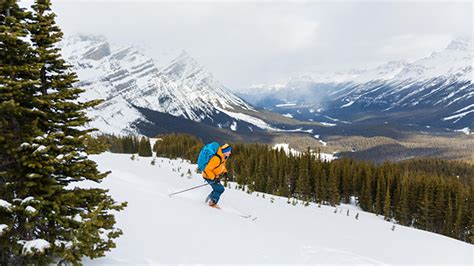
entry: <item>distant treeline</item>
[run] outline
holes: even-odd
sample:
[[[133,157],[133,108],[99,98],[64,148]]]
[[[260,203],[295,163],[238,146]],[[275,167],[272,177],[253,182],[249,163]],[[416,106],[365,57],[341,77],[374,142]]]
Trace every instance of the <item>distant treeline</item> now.
[[[101,143],[106,146],[106,149],[111,152],[116,153],[134,154],[137,153],[141,156],[146,157],[150,157],[153,155],[151,146],[149,138],[143,137],[140,138],[132,135],[128,136],[120,136],[104,134],[96,137],[99,141]]]
[[[272,150],[267,145],[255,144],[235,144],[233,150],[233,154],[228,163],[232,181],[237,181],[241,190],[256,191],[287,197],[293,197],[308,202],[314,202],[333,206],[340,203],[348,203],[353,195],[363,210],[384,216],[386,220],[394,219],[401,224],[445,235],[468,242],[474,243],[474,166],[464,163],[431,158],[411,160],[397,163],[386,162],[382,164],[375,164],[365,161],[358,161],[351,159],[340,159],[329,162],[318,160],[318,154],[308,151],[298,155],[287,154],[282,150]],[[179,157],[196,162],[198,154],[204,143],[194,136],[182,134],[161,135],[153,148],[157,156],[174,158]]]

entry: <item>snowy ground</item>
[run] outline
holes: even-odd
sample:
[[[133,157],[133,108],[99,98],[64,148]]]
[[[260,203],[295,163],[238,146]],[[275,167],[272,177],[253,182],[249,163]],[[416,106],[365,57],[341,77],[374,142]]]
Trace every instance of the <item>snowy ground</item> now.
[[[435,234],[397,225],[392,232],[392,224],[375,215],[363,212],[350,205],[341,205],[334,214],[336,208],[311,204],[308,208],[299,203],[295,206],[287,203],[287,199],[254,193],[250,195],[234,188],[235,184],[223,194],[220,204],[224,210],[209,209],[203,202],[210,188],[204,187],[171,197],[168,193],[202,184],[202,180],[194,171],[196,166],[177,160],[157,158],[155,166],[150,164],[152,158],[139,157],[133,162],[130,155],[106,153],[91,157],[97,161],[102,170],[113,170],[100,186],[109,189],[116,200],[129,202],[128,208],[117,215],[118,225],[125,233],[117,242],[117,247],[104,258],[93,260],[85,259],[84,264],[125,264],[130,265],[168,263],[330,263],[422,264],[473,264],[473,245]],[[242,218],[235,213],[251,214],[256,220]],[[192,171],[192,176],[188,178],[187,169]],[[354,219],[359,212],[359,220]]]

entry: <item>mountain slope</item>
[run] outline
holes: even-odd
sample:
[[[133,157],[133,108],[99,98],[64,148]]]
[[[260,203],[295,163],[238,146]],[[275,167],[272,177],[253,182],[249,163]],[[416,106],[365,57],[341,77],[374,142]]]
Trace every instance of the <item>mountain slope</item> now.
[[[241,95],[254,104],[285,114],[289,114],[296,118],[306,120],[311,119],[321,121],[321,115],[336,119],[335,124],[343,120],[355,123],[365,123],[380,124],[388,121],[407,125],[414,124],[422,126],[445,127],[453,129],[474,128],[474,87],[472,83],[473,53],[471,39],[455,39],[444,50],[433,53],[429,56],[410,63],[403,61],[391,61],[384,65],[368,70],[355,70],[344,73],[324,74],[308,74],[300,78],[294,78],[286,82],[268,86],[260,85],[250,90],[254,95]],[[258,98],[256,102],[249,99]],[[309,110],[320,110],[315,112]]]
[[[93,119],[92,126],[106,132],[114,133],[141,132],[140,126],[144,123],[155,123],[155,127],[166,127],[166,124],[148,120],[141,110],[145,109],[156,112],[164,113],[221,128],[245,132],[271,129],[270,125],[255,116],[258,112],[241,99],[230,92],[216,79],[184,51],[171,51],[156,59],[146,56],[139,48],[118,46],[110,43],[103,37],[93,36],[75,35],[65,39],[61,46],[64,56],[69,63],[73,65],[80,81],[77,85],[87,90],[82,99],[105,99],[105,102],[90,112]]]
[[[124,234],[117,242],[117,247],[104,258],[83,261],[87,264],[117,264],[198,263],[350,263],[390,263],[460,264],[473,265],[472,245],[436,234],[397,225],[393,232],[391,224],[380,217],[358,210],[355,206],[345,205],[339,206],[336,214],[333,207],[311,205],[305,208],[301,203],[295,206],[286,203],[286,198],[272,197],[268,195],[264,198],[256,193],[250,195],[238,190],[227,188],[220,203],[224,210],[211,209],[202,202],[211,188],[204,187],[171,197],[168,193],[204,183],[194,171],[196,166],[181,161],[157,158],[155,166],[150,164],[151,158],[138,157],[135,161],[130,160],[130,155],[104,153],[91,158],[97,161],[101,170],[112,170],[112,174],[98,186],[107,188],[116,200],[129,202],[127,209],[117,214],[118,226],[124,230]],[[239,217],[236,213],[248,213],[258,218],[254,221]],[[96,186],[98,185],[83,182],[82,186]],[[359,212],[359,221],[353,217]],[[187,174],[188,168],[192,173],[191,178]]]

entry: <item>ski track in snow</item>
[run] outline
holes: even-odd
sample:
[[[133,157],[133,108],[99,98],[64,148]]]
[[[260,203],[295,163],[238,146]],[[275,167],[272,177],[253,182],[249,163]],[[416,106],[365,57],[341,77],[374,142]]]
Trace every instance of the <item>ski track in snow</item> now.
[[[116,242],[118,246],[103,258],[82,260],[87,265],[120,264],[135,265],[139,264],[188,263],[285,263],[290,264],[309,263],[394,264],[402,263],[449,264],[461,264],[472,265],[473,245],[429,232],[397,225],[395,231],[391,230],[392,224],[373,214],[367,213],[352,205],[338,205],[338,212],[334,214],[334,207],[323,206],[319,209],[315,203],[305,207],[301,202],[294,206],[287,203],[287,199],[254,192],[250,194],[234,188],[235,184],[231,183],[233,189],[227,188],[219,203],[224,210],[219,211],[206,206],[203,202],[210,190],[208,186],[169,197],[168,193],[203,184],[202,178],[195,172],[196,166],[180,160],[171,160],[164,158],[156,158],[156,165],[151,165],[152,158],[137,157],[135,161],[130,160],[131,155],[105,153],[89,157],[97,162],[101,171],[112,170],[111,174],[100,184],[82,182],[81,187],[97,186],[109,189],[116,201],[128,201],[128,207],[117,215],[117,226],[125,232]],[[234,213],[248,214],[259,218],[254,221],[240,217]],[[192,173],[191,177],[186,174],[189,168]],[[353,217],[359,212],[359,221]]]

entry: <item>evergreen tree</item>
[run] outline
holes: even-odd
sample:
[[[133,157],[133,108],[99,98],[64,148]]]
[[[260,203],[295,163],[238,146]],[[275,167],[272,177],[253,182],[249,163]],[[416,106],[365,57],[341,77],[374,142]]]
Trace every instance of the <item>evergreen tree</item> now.
[[[453,236],[453,226],[452,228],[453,222],[453,211],[451,195],[448,195],[446,212],[445,213],[443,231],[441,232],[445,235],[449,236]]]
[[[454,237],[463,239],[462,238],[465,233],[465,223],[466,219],[465,212],[466,203],[465,201],[466,197],[463,192],[463,189],[460,187],[457,188],[458,192],[456,198],[455,212],[454,229],[453,228]]]
[[[371,176],[369,172],[367,170],[365,164],[362,169],[361,167],[360,173],[361,171],[362,184],[362,188],[360,200],[360,204],[363,209],[366,210],[372,211],[372,185]]]
[[[151,145],[149,139],[145,137],[142,137],[140,140],[139,144],[138,155],[144,157],[150,157],[154,154],[152,154]]]
[[[289,197],[290,195],[289,187],[288,182],[288,177],[286,173],[286,170],[288,165],[288,161],[284,152],[280,151],[280,158],[283,158],[284,163],[281,166],[279,170],[279,176],[280,184],[279,191],[279,195],[285,197]]]
[[[325,169],[322,167],[321,166],[318,177],[320,181],[319,183],[318,192],[319,198],[319,202],[321,202],[324,204],[329,201],[328,200],[327,191],[328,187],[327,176]]]
[[[282,166],[279,165],[277,159],[277,151],[272,151],[269,155],[269,174],[266,175],[267,191],[265,192],[272,194],[277,194],[279,191],[279,183],[280,179],[278,178],[279,170]]]
[[[408,225],[408,196],[407,183],[407,179],[408,178],[404,177],[401,182],[400,187],[400,193],[399,202],[396,209],[396,217],[402,225]]]
[[[311,190],[310,192],[311,187],[310,180],[310,171],[309,167],[310,161],[309,152],[302,156],[301,160],[299,160],[298,169],[298,177],[296,187],[296,191],[298,194],[298,198],[305,200],[308,200]]]
[[[376,190],[375,207],[374,212],[377,214],[382,214],[382,177],[383,173],[379,173],[379,175],[376,182],[377,184]]]
[[[341,176],[342,176],[341,187],[341,199],[343,203],[349,203],[350,196],[351,196],[352,189],[351,175],[349,167],[350,167],[350,160],[349,162],[348,160],[343,162],[343,169]]]
[[[444,185],[439,178],[437,181],[434,188],[433,217],[434,228],[432,229],[436,232],[442,232],[444,226],[445,220],[444,221],[446,208],[445,196]]]
[[[69,66],[61,58],[57,44],[62,36],[60,29],[54,23],[54,13],[50,10],[50,0],[37,0],[33,6],[33,14],[29,16],[27,26],[24,13],[15,3],[0,6],[2,34],[0,34],[1,52],[9,55],[0,58],[7,62],[0,62],[0,86],[16,90],[1,96],[2,131],[1,144],[10,163],[2,172],[0,179],[5,180],[0,185],[9,184],[9,193],[1,195],[10,203],[13,196],[16,200],[10,209],[8,225],[11,230],[1,236],[1,242],[9,249],[1,249],[2,264],[26,264],[35,263],[42,264],[58,260],[77,263],[85,256],[93,258],[101,256],[116,245],[112,241],[122,233],[114,227],[115,220],[110,210],[122,210],[125,204],[118,204],[103,189],[65,189],[72,183],[85,180],[100,182],[108,174],[98,172],[96,163],[88,159],[87,154],[98,149],[86,141],[88,135],[92,130],[79,129],[89,121],[84,112],[86,108],[95,106],[101,101],[78,102],[78,97],[83,90],[72,87],[77,78]],[[21,252],[22,245],[30,241],[40,239],[49,243],[43,254],[25,254]],[[30,69],[27,76],[21,77],[22,68],[27,63]],[[31,47],[19,37],[31,37]],[[8,118],[3,111],[13,108]],[[11,85],[22,80],[22,84]]]
[[[36,89],[39,84],[38,75],[38,65],[34,63],[34,51],[27,40],[28,34],[27,18],[31,18],[31,13],[19,7],[15,0],[0,1],[0,199],[5,207],[0,207],[0,224],[7,226],[0,235],[0,265],[18,265],[27,263],[32,261],[21,256],[22,247],[17,241],[32,240],[32,224],[28,219],[25,204],[20,204],[14,200],[30,193],[36,183],[32,182],[34,172],[26,171],[25,166],[35,167],[32,152],[21,148],[27,146],[27,141],[31,141],[40,133],[37,127],[39,111],[32,108],[32,104]]]
[[[384,200],[384,206],[383,210],[384,212],[385,220],[390,220],[391,216],[391,204],[390,187],[390,183],[388,183],[387,186],[386,192]]]
[[[335,167],[332,167],[331,166],[327,184],[328,185],[327,192],[328,200],[332,207],[333,206],[334,206],[340,203],[340,202],[337,179],[337,174],[335,170]]]
[[[420,214],[419,218],[418,225],[424,228],[431,228],[432,224],[432,214],[433,216],[431,205],[432,207],[433,189],[430,183],[426,183],[424,187],[421,199],[420,205]]]

